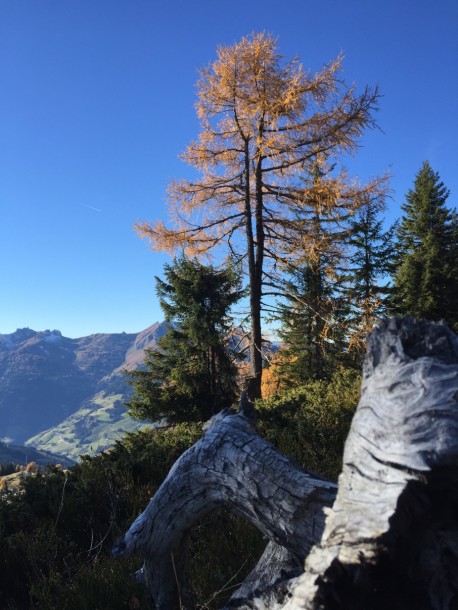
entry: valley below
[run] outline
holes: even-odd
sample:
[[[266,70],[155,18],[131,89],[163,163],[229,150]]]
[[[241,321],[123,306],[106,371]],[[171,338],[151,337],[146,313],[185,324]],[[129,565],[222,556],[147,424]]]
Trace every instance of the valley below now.
[[[132,432],[147,425],[128,416],[124,404],[131,392],[125,373],[142,365],[145,349],[155,349],[158,340],[166,330],[166,323],[159,322],[137,334],[98,334],[76,339],[66,338],[57,330],[39,332],[29,329],[20,329],[11,334],[0,334],[0,440],[3,446],[27,446],[75,461],[83,454],[93,455],[110,447],[127,432]]]

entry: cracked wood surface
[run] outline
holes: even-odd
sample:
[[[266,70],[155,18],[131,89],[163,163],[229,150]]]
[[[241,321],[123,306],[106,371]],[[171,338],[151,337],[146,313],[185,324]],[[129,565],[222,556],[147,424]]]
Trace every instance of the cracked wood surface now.
[[[226,412],[217,415],[206,424],[206,434],[179,458],[143,513],[139,516],[113,550],[113,555],[137,555],[145,558],[143,576],[158,610],[171,610],[179,605],[176,573],[182,576],[179,560],[182,555],[181,548],[187,533],[198,519],[218,507],[223,507],[244,518],[260,530],[268,539],[285,548],[294,556],[303,560],[312,546],[320,539],[324,524],[324,507],[332,505],[336,492],[336,484],[304,471],[289,459],[279,453],[266,441],[257,435],[251,421],[241,413]]]

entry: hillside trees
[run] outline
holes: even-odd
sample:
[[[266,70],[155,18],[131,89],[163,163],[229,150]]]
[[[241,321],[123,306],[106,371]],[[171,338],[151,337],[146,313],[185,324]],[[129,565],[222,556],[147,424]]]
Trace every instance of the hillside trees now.
[[[197,140],[190,143],[182,158],[197,170],[199,178],[173,182],[169,189],[169,205],[173,221],[171,229],[160,222],[138,224],[140,235],[150,238],[153,249],[173,252],[183,247],[188,255],[206,254],[219,246],[243,263],[249,289],[251,329],[251,375],[250,396],[256,399],[261,393],[262,358],[261,347],[262,298],[265,284],[270,284],[269,290],[277,289],[279,274],[286,266],[300,267],[315,244],[311,243],[310,220],[317,210],[332,209],[344,215],[358,208],[368,200],[383,198],[385,179],[375,179],[362,186],[351,181],[345,171],[333,169],[344,154],[353,153],[364,130],[374,125],[373,113],[378,108],[379,90],[366,87],[360,94],[343,83],[341,75],[342,56],[336,59],[315,74],[306,73],[297,60],[288,61],[279,53],[274,36],[262,33],[253,35],[231,46],[218,48],[216,61],[202,72],[198,84],[197,114],[201,122],[201,131]],[[325,166],[317,179],[317,162]]]
[[[200,420],[206,420],[217,411],[231,405],[237,394],[237,381],[236,350],[230,347],[229,334],[231,323],[229,316],[230,309],[242,296],[239,275],[232,267],[220,272],[211,266],[205,266],[197,261],[182,257],[174,260],[173,265],[165,265],[165,281],[156,277],[156,289],[165,318],[169,325],[167,332],[158,342],[158,351],[147,350],[144,369],[129,373],[134,391],[133,397],[127,404],[130,414],[136,417],[156,420],[166,417],[169,422]]]
[[[433,170],[428,162],[424,162],[415,179],[414,187],[408,191],[405,203],[401,206],[403,213],[397,232],[397,256],[395,263],[394,283],[392,300],[393,312],[402,315],[407,314],[432,320],[444,319],[456,330],[458,326],[458,216],[455,210],[449,210],[445,205],[450,192],[440,179],[439,174]]]
[[[365,338],[377,318],[386,312],[386,300],[389,290],[387,286],[393,253],[393,227],[385,233],[380,215],[384,202],[370,201],[354,215],[347,218],[333,218],[332,214],[315,214],[312,222],[314,247],[309,253],[308,263],[299,269],[294,269],[284,284],[286,298],[278,304],[278,313],[276,318],[280,323],[279,335],[285,345],[279,352],[276,362],[276,376],[281,375],[283,384],[295,386],[313,379],[328,379],[339,366],[360,366],[360,358],[365,346]]]

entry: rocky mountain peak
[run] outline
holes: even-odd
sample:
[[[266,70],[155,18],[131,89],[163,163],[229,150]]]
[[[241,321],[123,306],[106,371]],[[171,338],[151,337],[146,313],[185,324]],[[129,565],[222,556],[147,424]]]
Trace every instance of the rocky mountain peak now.
[[[37,335],[37,332],[29,328],[23,328],[17,329],[14,333],[6,334],[0,334],[0,348],[2,347],[7,349],[11,349],[29,340]]]

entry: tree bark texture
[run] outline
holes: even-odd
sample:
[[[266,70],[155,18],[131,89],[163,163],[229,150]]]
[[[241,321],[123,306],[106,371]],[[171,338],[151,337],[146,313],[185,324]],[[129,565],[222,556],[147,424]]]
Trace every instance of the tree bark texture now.
[[[145,558],[143,576],[158,610],[171,610],[179,607],[179,599],[185,597],[185,591],[177,591],[177,575],[181,579],[179,560],[186,535],[197,520],[218,507],[224,507],[246,519],[260,530],[268,539],[290,551],[294,557],[303,560],[322,533],[324,525],[323,506],[331,506],[336,494],[336,484],[303,471],[290,460],[274,450],[271,445],[256,434],[252,422],[242,413],[224,412],[209,420],[204,437],[180,457],[144,512],[140,515],[114,549],[114,555],[138,555]]]
[[[343,471],[339,478],[339,491],[332,510],[328,515],[322,540],[307,557],[304,573],[291,601],[285,605],[285,610],[314,609],[422,609],[447,610],[458,606],[458,339],[444,324],[407,319],[383,320],[369,336],[361,398],[345,446]]]
[[[335,485],[300,469],[257,436],[249,419],[243,414],[221,413],[210,420],[205,436],[178,460],[155,497],[114,549],[116,554],[137,554],[145,557],[144,578],[158,610],[179,608],[177,586],[180,549],[187,531],[200,516],[220,505],[249,520],[272,541],[253,572],[226,606],[240,610],[398,610],[450,610],[458,608],[458,339],[444,324],[405,319],[382,320],[369,337],[360,402],[344,450],[344,464],[335,501]],[[293,572],[305,557],[305,571],[297,577]]]

